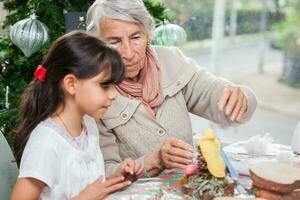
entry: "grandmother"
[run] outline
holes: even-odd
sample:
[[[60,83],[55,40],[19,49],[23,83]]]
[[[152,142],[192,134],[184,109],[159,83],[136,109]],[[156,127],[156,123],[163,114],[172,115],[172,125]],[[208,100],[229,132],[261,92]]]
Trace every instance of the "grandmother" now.
[[[120,162],[128,157],[139,160],[145,167],[145,176],[156,176],[165,169],[183,168],[192,162],[192,130],[189,112],[224,126],[235,125],[248,121],[254,112],[257,103],[255,95],[248,87],[234,84],[224,79],[214,76],[199,66],[191,59],[187,57],[176,47],[156,46],[150,45],[155,25],[154,21],[146,9],[142,0],[96,0],[87,12],[87,29],[89,33],[101,39],[108,45],[116,49],[121,56],[126,69],[126,79],[117,87],[118,97],[108,109],[103,119],[98,121],[100,133],[100,144],[104,157],[107,176],[111,175]]]

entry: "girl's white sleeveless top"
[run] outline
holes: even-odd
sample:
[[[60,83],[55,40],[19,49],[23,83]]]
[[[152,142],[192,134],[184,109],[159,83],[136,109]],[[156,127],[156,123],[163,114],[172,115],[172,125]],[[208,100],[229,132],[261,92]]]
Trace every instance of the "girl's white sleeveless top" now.
[[[101,177],[105,180],[105,171],[103,157],[99,145],[99,135],[97,126],[95,120],[88,116],[84,116],[83,121],[85,127],[86,133],[81,133],[81,137],[73,139],[66,136],[63,129],[55,125],[50,118],[47,119],[39,124],[32,132],[23,153],[20,166],[18,178],[29,177],[37,179],[45,183],[46,185],[41,194],[40,199],[44,200],[48,199],[55,200],[71,199],[77,195],[96,179]]]

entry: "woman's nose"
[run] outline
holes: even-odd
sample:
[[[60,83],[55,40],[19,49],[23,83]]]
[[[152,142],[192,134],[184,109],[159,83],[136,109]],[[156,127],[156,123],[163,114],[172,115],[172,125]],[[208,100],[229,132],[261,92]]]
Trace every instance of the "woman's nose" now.
[[[124,42],[122,46],[119,51],[120,55],[121,53],[122,58],[128,61],[132,60],[132,59],[134,56],[134,50],[132,44],[129,43],[131,42]]]

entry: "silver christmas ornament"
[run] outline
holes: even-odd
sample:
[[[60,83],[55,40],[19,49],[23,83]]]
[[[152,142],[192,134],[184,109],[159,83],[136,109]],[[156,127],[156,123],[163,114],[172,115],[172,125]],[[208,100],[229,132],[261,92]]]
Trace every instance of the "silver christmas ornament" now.
[[[180,26],[175,24],[165,23],[163,23],[163,24],[157,27],[154,32],[154,39],[152,40],[152,44],[158,45],[175,46],[179,46],[183,45],[186,41],[187,37],[185,30]]]
[[[32,14],[29,18],[24,19],[17,22],[10,28],[10,37],[13,43],[20,48],[23,53],[24,53],[26,57],[30,57],[33,53],[37,52],[43,45],[49,41],[48,29],[46,25],[36,19],[36,15]]]

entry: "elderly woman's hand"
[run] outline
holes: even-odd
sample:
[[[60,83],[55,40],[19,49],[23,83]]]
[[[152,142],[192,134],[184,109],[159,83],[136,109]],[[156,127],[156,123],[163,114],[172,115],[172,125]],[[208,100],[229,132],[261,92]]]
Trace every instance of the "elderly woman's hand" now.
[[[115,177],[124,176],[125,178],[128,177],[132,177],[133,180],[138,178],[143,175],[144,167],[136,160],[134,160],[130,158],[126,158],[117,168],[114,174],[110,177],[108,178]]]
[[[226,85],[223,89],[219,98],[218,105],[220,110],[225,110],[226,115],[233,121],[235,120],[240,121],[242,118],[247,109],[247,99],[244,92],[243,92],[239,86],[233,85]]]
[[[184,167],[192,163],[193,151],[193,147],[190,145],[181,140],[173,138],[167,138],[161,147],[159,151],[159,156],[161,167],[166,169],[170,169],[177,168],[184,169]]]

